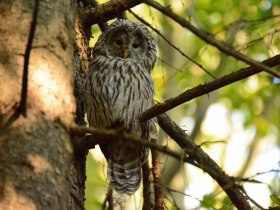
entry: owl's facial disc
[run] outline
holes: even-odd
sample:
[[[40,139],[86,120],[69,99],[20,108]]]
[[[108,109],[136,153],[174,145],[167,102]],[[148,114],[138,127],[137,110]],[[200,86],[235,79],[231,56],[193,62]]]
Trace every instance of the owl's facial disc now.
[[[142,35],[138,32],[134,32],[132,33],[120,31],[113,33],[109,39],[108,48],[109,53],[113,56],[120,57],[126,59],[131,59],[135,61],[141,61],[144,55],[145,50],[145,46],[144,41]]]

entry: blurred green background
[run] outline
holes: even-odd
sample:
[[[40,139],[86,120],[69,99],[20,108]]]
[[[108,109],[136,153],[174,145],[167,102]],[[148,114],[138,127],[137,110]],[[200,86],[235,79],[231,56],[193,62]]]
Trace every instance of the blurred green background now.
[[[248,195],[264,208],[277,205],[276,201],[280,193],[280,178],[279,174],[280,166],[280,88],[276,79],[266,73],[260,73],[248,78],[188,102],[168,112],[169,116],[175,121],[200,145],[229,175],[241,177],[251,177],[263,183],[260,184],[252,183],[243,183]],[[274,0],[186,0],[173,0],[169,1],[157,1],[188,20],[199,29],[205,31],[228,46],[257,60],[261,61],[279,54],[280,48],[280,0]],[[165,193],[165,201],[166,209],[234,209],[226,195],[222,191],[214,180],[197,168],[183,163],[165,155],[161,155],[162,171],[162,182]],[[247,66],[246,64],[224,54],[215,48],[209,45],[156,10],[145,5],[139,5],[132,10],[147,21],[177,47],[217,78]],[[214,80],[214,79],[201,68],[180,54],[155,33],[150,30],[158,45],[158,61],[152,74],[155,84],[156,95],[155,100],[161,102],[186,90]],[[107,190],[106,162],[98,149],[93,149],[89,154],[87,160],[86,210],[101,209]],[[129,199],[128,209],[141,209],[141,191]],[[170,147],[175,150],[179,149],[170,138],[159,130],[159,143]],[[92,27],[93,38],[89,44],[93,46],[100,33],[96,25]],[[127,12],[128,18],[133,21],[137,21],[134,16]]]

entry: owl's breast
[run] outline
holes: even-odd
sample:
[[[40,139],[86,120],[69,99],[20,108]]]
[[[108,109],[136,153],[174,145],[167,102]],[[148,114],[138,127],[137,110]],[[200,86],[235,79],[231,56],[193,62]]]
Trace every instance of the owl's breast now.
[[[108,97],[108,100],[115,102],[116,100],[121,101],[125,103],[133,101],[142,100],[144,96],[147,99],[153,97],[154,92],[153,87],[153,82],[148,72],[140,65],[138,65],[134,62],[129,62],[124,59],[117,59],[111,62],[106,68],[102,69],[102,74],[98,74],[99,85],[101,85],[102,93],[104,96]]]
[[[123,122],[125,126],[132,128],[136,132],[139,128],[139,122],[136,120],[141,113],[153,105],[153,94],[154,96],[153,82],[148,71],[138,64],[134,62],[129,62],[124,59],[103,59],[104,63],[101,65],[100,63],[96,62],[92,65],[89,77],[88,84],[91,88],[91,94],[89,104],[91,99],[94,105],[92,108],[91,112],[95,114],[92,125],[98,125],[100,126],[109,125],[117,121]]]

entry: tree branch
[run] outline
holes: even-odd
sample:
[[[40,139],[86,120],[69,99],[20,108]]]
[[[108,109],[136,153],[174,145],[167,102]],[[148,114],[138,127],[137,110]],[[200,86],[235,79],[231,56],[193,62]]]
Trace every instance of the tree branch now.
[[[249,200],[256,206],[261,210],[265,210],[265,208],[264,208],[253,199],[250,197],[244,189],[242,189],[242,191],[244,194],[248,199]]]
[[[72,127],[70,132],[73,135],[83,134],[87,133],[91,134],[85,139],[74,140],[74,147],[81,151],[90,149],[95,148],[96,145],[102,143],[108,143],[108,139],[113,139],[120,138],[127,141],[131,141],[136,143],[139,144],[147,146],[151,148],[159,151],[165,154],[167,154],[179,160],[182,160],[182,154],[176,152],[170,149],[166,146],[162,146],[138,137],[136,137],[133,135],[125,133],[122,129],[118,130],[114,130],[110,129],[110,130],[96,128],[90,127],[91,128],[79,126],[81,127]],[[188,158],[189,157],[184,156],[183,161],[191,163]],[[183,157],[184,155],[186,153],[183,153]]]
[[[116,17],[121,13],[143,2],[141,1],[143,0],[120,0],[116,1],[110,1],[93,8],[91,7],[81,9],[78,11],[82,20],[83,26],[88,27],[94,24],[102,22],[105,22]]]
[[[107,193],[102,206],[102,210],[107,210],[105,209],[112,210],[113,210],[113,198],[112,196],[113,192],[111,186],[109,186],[108,189]],[[107,204],[108,202],[108,208],[106,208]]]
[[[152,150],[152,167],[153,179],[155,198],[155,204],[154,208],[158,210],[163,210],[163,199],[161,185],[161,177],[160,162],[158,151]],[[152,142],[156,143],[155,140],[152,140]]]
[[[169,118],[166,114],[162,114],[157,117],[160,127],[189,155],[189,159],[193,159],[197,164],[197,166],[209,174],[213,179],[217,181],[217,182],[226,193],[233,203],[238,209],[246,210],[251,208],[246,198],[243,194],[243,188],[235,183],[234,179],[226,174],[211,157],[207,155],[204,151],[193,142],[188,135],[171,120]]]
[[[94,8],[98,6],[99,5],[97,1],[95,0],[83,0],[84,5],[82,5],[86,8],[89,8],[94,7]],[[99,27],[102,32],[106,30],[108,26],[106,22],[99,22],[97,23]],[[91,29],[90,32],[91,34]],[[87,28],[86,26],[85,28]]]
[[[163,6],[157,2],[153,0],[143,0],[143,2],[153,7],[172,19],[183,27],[188,29],[194,33],[196,35],[207,43],[217,48],[222,52],[233,57],[246,63],[257,68],[267,72],[271,74],[276,77],[280,78],[280,74],[269,67],[243,54],[228,47],[222,43],[213,38],[210,34],[198,29],[191,24],[191,23],[180,16],[172,12],[170,9]]]
[[[163,102],[158,104],[154,106],[142,113],[139,117],[140,121],[145,121],[152,118],[173,108],[195,98],[211,92],[220,88],[228,85],[243,79],[258,73],[263,70],[258,68],[251,66],[250,67],[244,68],[236,72],[226,75],[221,78],[211,82],[207,83],[204,85],[200,85],[194,88],[188,90],[173,98],[168,99]],[[267,65],[272,67],[280,64],[280,55],[278,55],[264,61],[263,60],[263,64]]]
[[[143,183],[143,205],[142,210],[148,210],[152,209],[151,199],[151,188],[150,190],[151,183],[149,179],[150,171],[149,162],[147,161],[142,165]]]
[[[145,3],[153,7],[172,19],[183,27],[187,28],[200,38],[209,44],[217,48],[224,53],[231,56],[236,58],[250,65],[263,70],[275,76],[276,77],[280,78],[280,74],[269,67],[243,54],[228,47],[215,39],[207,33],[200,30],[195,27],[188,21],[184,19],[178,15],[174,13],[169,9],[163,6],[157,2],[153,0],[121,0],[117,1],[110,1],[95,7],[90,7],[79,9],[79,13],[82,20],[83,26],[88,27],[96,23],[105,22],[116,17],[121,13],[141,3]]]
[[[177,159],[191,164],[202,169],[204,171],[208,173],[211,177],[217,181],[222,188],[227,194],[237,208],[244,210],[251,209],[246,199],[243,195],[241,191],[242,187],[236,184],[234,179],[226,174],[225,173],[210,156],[209,156],[187,136],[184,131],[179,128],[174,122],[169,119],[167,115],[163,114],[158,117],[158,122],[161,127],[170,137],[174,139],[177,144],[183,149],[184,153],[178,153],[168,148],[168,147],[159,145],[123,132],[123,130],[109,130],[93,128],[81,127],[71,127],[71,133],[74,134],[89,133],[92,135],[85,141],[79,141],[77,145],[85,145],[81,147],[85,149],[88,145],[93,146],[98,143],[98,141],[106,139],[107,143],[109,139],[121,138],[124,140],[134,142],[138,144],[144,145],[161,152],[169,155]],[[88,143],[92,141],[94,143]],[[93,147],[89,147],[89,149]]]

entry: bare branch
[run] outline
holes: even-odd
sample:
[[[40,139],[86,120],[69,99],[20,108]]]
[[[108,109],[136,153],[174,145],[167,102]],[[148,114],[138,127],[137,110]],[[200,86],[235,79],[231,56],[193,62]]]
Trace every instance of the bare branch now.
[[[86,140],[84,139],[75,140],[74,145],[75,143],[75,148],[82,150],[94,148],[97,144],[104,143],[108,142],[109,139],[113,139],[120,138],[124,140],[130,141],[134,142],[138,144],[144,145],[161,152],[165,154],[167,154],[179,160],[182,160],[182,156],[184,156],[183,161],[188,162],[190,160],[186,157],[185,153],[181,154],[174,151],[170,149],[166,146],[162,146],[138,137],[136,137],[133,135],[125,133],[123,130],[112,130],[101,129],[90,127],[91,128],[85,127],[80,127],[82,126],[78,127],[72,127],[71,129],[71,133],[72,135],[83,134],[87,133],[92,135],[87,136]]]
[[[112,194],[113,192],[111,186],[109,186],[108,189],[107,193],[102,206],[102,210],[106,210],[107,202],[108,204],[108,210],[113,210],[113,201]]]
[[[222,43],[213,38],[210,34],[198,29],[191,24],[191,23],[180,16],[172,12],[170,9],[163,6],[157,2],[153,0],[143,0],[143,2],[153,7],[172,19],[183,27],[188,29],[194,33],[196,35],[207,43],[217,48],[222,52],[233,57],[246,63],[257,68],[267,72],[276,77],[280,78],[280,74],[269,67],[243,54],[228,47]]]
[[[201,147],[204,145],[206,145],[209,144],[207,145],[211,144],[224,143],[225,143],[227,142],[222,140],[219,140],[215,141],[205,141],[198,145]]]
[[[200,202],[201,203],[203,203],[208,204],[208,203],[198,198],[192,196],[186,193],[176,190],[166,186],[162,185],[161,187],[167,191],[170,195],[172,195],[171,192],[172,192],[176,193],[181,194],[188,197]]]
[[[253,23],[255,24],[262,23],[265,21],[272,19],[275,19],[280,17],[280,15],[271,15],[273,16],[268,16],[263,18],[251,20],[245,19],[240,19],[229,24],[224,28],[227,30],[232,27],[239,24],[244,23],[246,24]]]
[[[155,201],[155,209],[159,210],[163,210],[163,201],[161,185],[161,176],[160,165],[158,152],[154,150],[152,150],[152,170],[154,181],[153,179],[154,183]],[[156,142],[154,141],[153,141],[154,143]]]
[[[193,159],[197,164],[197,166],[209,174],[212,178],[216,180],[217,182],[226,193],[233,203],[238,209],[246,210],[251,208],[246,198],[243,194],[242,190],[243,188],[235,183],[235,181],[222,170],[215,161],[210,158],[205,152],[192,141],[188,135],[171,120],[169,118],[166,114],[162,114],[157,117],[160,127],[189,155],[189,159]]]
[[[97,7],[99,5],[97,1],[95,0],[88,0],[90,1],[84,0],[85,5],[83,5],[87,8],[92,7]],[[105,22],[98,22],[98,25],[102,32],[106,30],[108,26],[109,25]]]
[[[279,170],[277,169],[270,169],[272,170],[261,172],[259,172],[253,175],[246,178],[244,179],[251,179],[255,177],[269,173],[280,173],[280,168]]]
[[[264,208],[253,199],[250,197],[244,189],[242,189],[243,192],[248,199],[249,200],[256,206],[260,209],[263,210],[265,210],[265,208]]]
[[[105,22],[116,17],[121,13],[143,2],[140,0],[119,0],[117,1],[110,1],[100,5],[96,7],[90,7],[82,9],[79,10],[80,17],[82,18],[83,26],[88,27],[94,24],[98,23]]]
[[[250,67],[244,68],[240,70],[224,76],[221,78],[211,82],[207,83],[204,85],[200,85],[194,88],[188,90],[173,98],[168,99],[163,102],[156,105],[147,110],[141,114],[139,118],[142,122],[152,118],[173,108],[179,105],[191,100],[195,98],[211,92],[218,89],[238,81],[258,73],[263,70],[258,68],[251,66]],[[280,55],[278,55],[266,60],[262,63],[270,67],[276,66],[280,64]]]
[[[259,184],[263,184],[263,182],[253,179],[248,178],[236,177],[231,177],[237,182],[245,182]]]
[[[151,191],[150,186],[151,188],[151,183],[149,178],[150,172],[149,162],[147,161],[142,165],[143,181],[143,200],[144,198],[142,210],[148,210],[152,209],[151,199]]]

